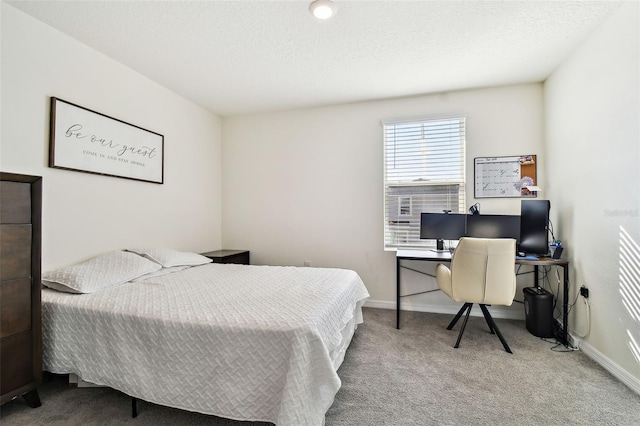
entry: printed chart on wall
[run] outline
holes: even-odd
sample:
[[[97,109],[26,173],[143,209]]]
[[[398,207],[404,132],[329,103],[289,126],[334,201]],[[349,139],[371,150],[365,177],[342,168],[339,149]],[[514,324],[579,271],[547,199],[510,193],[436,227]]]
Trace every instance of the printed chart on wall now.
[[[520,156],[488,157],[479,157],[474,159],[474,174],[475,198],[514,197],[536,197],[539,189],[536,185],[536,155],[522,155]]]

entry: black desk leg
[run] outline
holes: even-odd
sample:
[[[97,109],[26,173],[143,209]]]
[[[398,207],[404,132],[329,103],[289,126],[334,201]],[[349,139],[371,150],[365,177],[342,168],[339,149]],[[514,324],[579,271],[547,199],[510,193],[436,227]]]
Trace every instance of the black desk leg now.
[[[396,260],[396,311],[397,309],[396,318],[396,328],[400,330],[400,314],[401,304],[400,299],[401,301],[400,292],[400,261],[397,257]]]
[[[569,290],[569,286],[568,265],[563,265],[563,320],[562,332],[561,336],[563,341],[561,342],[566,346],[568,346],[568,308]]]

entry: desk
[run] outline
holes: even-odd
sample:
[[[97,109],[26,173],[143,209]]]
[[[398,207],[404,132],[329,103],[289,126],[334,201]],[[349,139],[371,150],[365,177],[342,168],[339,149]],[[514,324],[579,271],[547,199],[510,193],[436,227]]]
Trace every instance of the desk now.
[[[568,271],[569,261],[566,259],[554,259],[547,257],[541,257],[537,259],[525,259],[516,257],[515,263],[519,265],[530,265],[534,267],[534,283],[537,287],[539,276],[539,267],[544,266],[559,266],[563,268],[563,286],[562,321],[560,340],[563,345],[568,346],[568,302],[569,282]],[[400,271],[402,267],[401,260],[415,260],[444,263],[451,261],[451,252],[437,252],[430,250],[397,250],[396,255],[396,308],[397,312],[396,323],[396,328],[400,329],[401,296],[400,293]]]

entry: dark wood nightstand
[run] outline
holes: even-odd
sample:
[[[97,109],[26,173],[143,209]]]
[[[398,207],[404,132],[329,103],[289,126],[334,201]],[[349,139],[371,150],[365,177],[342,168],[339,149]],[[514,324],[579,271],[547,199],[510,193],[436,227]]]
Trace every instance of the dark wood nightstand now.
[[[219,250],[205,253],[200,254],[213,260],[213,263],[229,263],[250,265],[250,252],[245,250]]]

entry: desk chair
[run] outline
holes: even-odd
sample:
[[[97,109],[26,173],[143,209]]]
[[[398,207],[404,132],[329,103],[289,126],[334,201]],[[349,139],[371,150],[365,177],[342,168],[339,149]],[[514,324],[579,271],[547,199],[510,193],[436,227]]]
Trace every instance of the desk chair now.
[[[495,304],[508,306],[512,304],[516,289],[515,262],[516,247],[514,239],[496,239],[464,237],[460,239],[459,243],[454,252],[451,264],[451,269],[442,264],[438,265],[436,271],[437,282],[441,290],[455,301],[465,303],[446,329],[451,330],[466,311],[464,320],[454,347],[458,348],[474,302],[479,304],[491,333],[497,335],[507,352],[512,353],[490,314],[486,306]]]

